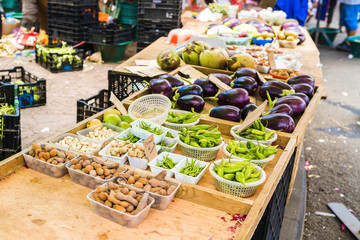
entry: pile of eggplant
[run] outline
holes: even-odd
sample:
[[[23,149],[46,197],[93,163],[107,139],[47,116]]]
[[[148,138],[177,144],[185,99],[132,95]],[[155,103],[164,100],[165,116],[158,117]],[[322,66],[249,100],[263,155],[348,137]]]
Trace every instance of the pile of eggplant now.
[[[205,100],[212,100],[217,102],[221,106],[211,109],[209,116],[226,120],[238,122],[245,119],[248,114],[256,109],[256,105],[250,102],[249,96],[258,92],[263,99],[268,99],[270,108],[268,112],[264,113],[261,119],[264,125],[273,130],[281,130],[285,132],[292,132],[295,127],[293,117],[301,115],[304,111],[314,93],[314,79],[309,75],[303,74],[290,78],[285,82],[276,80],[267,82],[259,87],[259,80],[256,70],[249,68],[241,68],[231,76],[220,73],[213,73],[212,75],[224,83],[232,87],[232,89],[224,91],[219,91],[219,88],[207,78],[196,79],[193,83],[189,80],[168,74],[159,77],[150,81],[149,86],[151,93],[162,94],[168,97],[180,109],[188,111],[202,112],[205,105]],[[190,85],[185,85],[186,81]]]

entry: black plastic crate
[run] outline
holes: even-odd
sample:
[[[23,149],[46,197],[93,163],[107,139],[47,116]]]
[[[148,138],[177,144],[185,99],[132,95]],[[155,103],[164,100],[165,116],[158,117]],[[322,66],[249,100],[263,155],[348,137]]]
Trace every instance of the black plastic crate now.
[[[253,240],[262,239],[271,240],[275,240],[279,239],[281,227],[283,221],[286,203],[290,183],[294,165],[297,148],[295,148],[294,152],[290,159],[288,164],[282,176],[266,209],[262,218],[259,223],[257,228],[252,238]]]
[[[178,20],[179,16],[181,16],[182,10],[182,0],[160,0],[162,1],[154,0],[139,0],[138,13],[138,17],[140,21],[140,19],[149,20],[157,20],[155,19],[164,20]]]
[[[182,26],[181,22],[181,18],[179,18],[178,21],[157,21],[139,20],[138,22],[138,26],[139,30],[145,30],[143,31],[154,30],[161,30],[168,31],[175,28],[181,28]],[[141,33],[140,31],[139,33]]]
[[[84,27],[77,27],[73,28],[70,26],[55,25],[49,24],[48,27],[48,34],[51,38],[55,38],[68,42],[78,43],[85,40],[86,32],[86,28]]]
[[[134,40],[136,37],[136,25],[122,25],[120,26],[116,24],[112,28],[108,26],[101,25],[94,27],[87,27],[86,42],[92,43],[95,44],[116,44],[120,43]],[[117,26],[116,28],[114,27]]]
[[[66,54],[50,53],[44,58],[39,51],[39,46],[37,45],[35,46],[36,54],[36,63],[47,69],[53,73],[63,72],[74,71],[82,70],[83,68],[83,53],[82,49],[76,49],[75,53],[70,54]],[[66,55],[70,55],[75,56],[79,60],[75,61],[65,60],[60,62],[56,60],[61,57],[65,57]],[[59,45],[51,45],[47,46],[44,46],[51,48],[55,47],[59,47]]]
[[[17,66],[12,69],[4,70],[0,70],[0,82],[7,83],[17,84],[17,91],[17,95],[19,100],[19,104],[20,108],[25,108],[32,107],[41,106],[46,104],[46,79],[42,78],[39,78],[28,72],[21,66]],[[18,84],[16,82],[21,80],[25,84]]]
[[[17,89],[17,85],[5,83],[7,84],[0,86],[0,104],[6,104],[11,105],[15,107],[15,114],[8,114],[0,115],[0,161],[7,157],[21,151],[21,133],[20,110],[18,102],[18,99],[16,95]]]
[[[92,116],[97,113],[113,105],[109,100],[110,99],[110,95],[108,90],[104,89],[99,91],[97,95],[91,97],[86,99],[81,99],[77,100],[77,122],[83,121],[85,119]]]
[[[142,82],[145,81],[150,81],[150,78],[146,78],[138,76],[133,76],[125,75],[109,70],[108,73],[108,86],[109,92],[113,92],[117,98],[121,101],[123,100],[132,94],[138,91],[146,86],[147,85]]]
[[[98,13],[99,9],[97,4],[87,5],[74,6],[59,4],[48,4],[48,18],[50,21],[54,20],[58,20],[68,22],[74,22],[78,24],[86,24],[84,23],[90,24],[97,23],[98,21]]]
[[[138,42],[143,43],[150,43],[150,44],[158,39],[158,38],[162,37],[166,37],[168,35],[169,31],[151,30],[152,31],[147,31],[140,34],[138,34]]]
[[[98,0],[47,0],[47,3],[50,4],[57,4],[73,6],[77,6],[93,4],[98,4]]]

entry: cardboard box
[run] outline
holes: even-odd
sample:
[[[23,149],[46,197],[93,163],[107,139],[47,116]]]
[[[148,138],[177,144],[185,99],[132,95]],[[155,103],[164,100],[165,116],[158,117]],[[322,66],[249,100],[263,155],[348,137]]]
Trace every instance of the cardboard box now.
[[[11,32],[15,29],[20,27],[20,21],[16,19],[16,23],[5,23],[5,19],[6,18],[2,17],[2,35],[8,35],[13,33]]]

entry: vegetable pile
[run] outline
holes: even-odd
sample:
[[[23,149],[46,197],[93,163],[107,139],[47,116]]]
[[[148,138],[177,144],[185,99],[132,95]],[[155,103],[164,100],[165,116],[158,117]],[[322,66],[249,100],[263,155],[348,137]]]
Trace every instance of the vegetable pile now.
[[[229,141],[228,145],[226,148],[229,153],[238,157],[250,160],[258,160],[265,159],[278,152],[277,146],[268,146],[256,145],[252,142],[250,141],[245,144],[240,142],[234,141]]]
[[[129,141],[131,143],[135,143],[140,140],[140,138],[131,133],[128,134],[128,135],[122,138],[117,138],[120,140],[125,141]]]
[[[68,136],[66,136],[62,139],[58,141],[60,142],[54,143],[63,147],[68,148],[69,148],[83,152],[88,152],[92,151],[97,148],[100,147],[100,143],[91,143],[85,138],[80,140],[78,137]]]
[[[213,147],[218,146],[221,142],[221,133],[218,129],[217,127],[213,127],[213,128],[208,125],[196,125],[196,126],[188,128],[183,128],[181,129],[180,140],[184,143],[194,147],[205,148]]]
[[[134,187],[145,190],[145,191],[158,194],[165,196],[171,195],[175,190],[176,186],[170,184],[166,181],[164,179],[166,175],[166,170],[164,170],[154,177],[152,177],[148,174],[144,172],[130,170],[125,173],[119,173],[118,175],[121,179],[120,183],[128,184]]]
[[[128,139],[127,141],[121,142],[115,141],[115,142],[111,144],[111,146],[107,149],[106,154],[112,156],[119,157],[123,157],[133,146],[133,145]]]
[[[245,130],[237,134],[239,135],[239,136],[247,139],[256,140],[269,141],[270,137],[276,133],[277,132],[273,130],[267,131],[265,131],[265,128],[260,119],[259,119],[256,121],[249,127]]]
[[[178,113],[171,111],[168,113],[168,117],[166,121],[170,123],[183,124],[193,123],[194,122],[198,120],[200,116],[199,114],[194,112],[182,113]]]
[[[157,162],[156,166],[167,169],[171,169],[174,168],[177,163],[174,162],[169,156],[169,154],[165,156],[162,161],[157,161]]]
[[[166,131],[160,127],[151,127],[151,124],[149,123],[147,123],[143,121],[141,121],[138,126],[140,128],[144,130],[154,134],[156,135],[160,135],[164,133]]]
[[[11,105],[9,105],[6,103],[7,104],[3,104],[0,108],[0,115],[11,114],[15,114],[15,107]]]
[[[246,183],[249,183],[259,181],[261,172],[257,170],[257,166],[255,164],[251,163],[247,160],[239,162],[225,162],[223,158],[223,160],[220,166],[214,163],[213,171],[219,176],[227,180],[242,183],[246,188]]]
[[[186,165],[186,166],[181,168],[180,173],[193,177],[197,177],[205,167],[206,166],[200,167],[198,163],[197,164],[195,159],[193,159],[190,164],[190,161],[189,163],[187,158]]]
[[[70,160],[75,158],[77,156],[69,151],[65,152],[57,149],[57,148],[49,146],[50,145],[44,145],[42,146],[38,144],[33,144],[31,149],[28,153],[28,155],[45,162],[55,165],[62,165]]]
[[[99,126],[97,127],[86,135],[86,137],[87,137],[94,140],[100,141],[108,138],[113,136],[119,132],[117,132],[111,129],[104,126]]]

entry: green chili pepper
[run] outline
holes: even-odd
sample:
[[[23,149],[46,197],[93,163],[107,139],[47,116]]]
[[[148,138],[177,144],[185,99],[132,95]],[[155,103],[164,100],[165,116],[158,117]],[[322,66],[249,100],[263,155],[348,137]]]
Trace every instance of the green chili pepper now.
[[[219,175],[217,176],[224,177],[224,167],[220,166],[217,173]]]
[[[200,139],[199,142],[201,147],[206,147],[208,142],[206,139]]]
[[[261,179],[257,178],[250,178],[246,180],[245,183],[249,183],[258,181]]]
[[[193,141],[191,141],[189,145],[193,146],[194,147],[199,147],[200,148],[201,147],[197,142]]]
[[[271,131],[266,132],[264,136],[264,139],[265,141],[269,140],[269,139],[272,135],[276,133],[277,132],[273,130],[269,130]]]
[[[249,141],[246,143],[247,148],[250,149],[256,147],[256,146],[253,142]]]
[[[241,183],[246,187],[245,182],[245,180],[243,172],[237,172],[235,176],[235,178],[237,181]]]
[[[189,131],[195,131],[202,130],[202,129],[206,130],[210,128],[210,126],[206,125],[198,125],[188,128]]]
[[[265,159],[265,156],[264,155],[260,153],[259,148],[258,148],[255,154],[256,154],[256,156],[260,159]]]
[[[235,177],[235,174],[224,174],[223,177],[224,179],[232,181]]]

